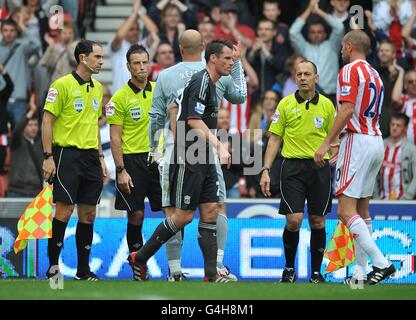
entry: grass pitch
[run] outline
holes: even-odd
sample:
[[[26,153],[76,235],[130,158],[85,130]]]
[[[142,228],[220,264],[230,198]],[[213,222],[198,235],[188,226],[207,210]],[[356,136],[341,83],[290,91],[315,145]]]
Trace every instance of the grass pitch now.
[[[272,282],[241,282],[221,284],[207,283],[200,281],[193,281],[170,283],[163,281],[136,282],[124,280],[104,280],[97,282],[87,282],[64,279],[64,290],[51,290],[48,280],[0,279],[0,300],[88,300],[217,300],[365,300],[416,300],[416,285],[399,285],[389,284],[374,286],[366,286],[361,290],[353,290],[346,285],[330,283],[320,284],[301,283],[287,284]]]

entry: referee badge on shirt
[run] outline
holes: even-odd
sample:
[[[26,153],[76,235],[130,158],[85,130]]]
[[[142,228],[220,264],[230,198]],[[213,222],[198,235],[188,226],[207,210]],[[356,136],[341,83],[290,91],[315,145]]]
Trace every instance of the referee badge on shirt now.
[[[315,117],[314,118],[314,122],[317,129],[318,127],[318,129],[322,128],[324,121],[324,119],[323,118]]]
[[[93,107],[94,111],[96,111],[97,113],[99,106],[99,101],[97,99],[93,99],[92,102]]]
[[[84,107],[84,100],[83,98],[79,98],[74,100],[74,107],[76,111],[77,113],[78,111],[78,113],[82,111]]]
[[[138,121],[141,117],[141,107],[133,107],[135,108],[131,108],[130,111],[131,118],[136,121]]]

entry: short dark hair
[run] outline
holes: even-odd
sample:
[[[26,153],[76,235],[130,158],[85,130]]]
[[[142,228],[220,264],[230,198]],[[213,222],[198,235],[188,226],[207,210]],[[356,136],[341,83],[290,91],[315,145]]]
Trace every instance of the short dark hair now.
[[[1,25],[0,30],[3,30],[3,27],[7,25],[12,26],[13,26],[17,31],[18,27],[15,21],[10,18],[6,19],[1,21]]]
[[[312,64],[315,74],[318,74],[318,72],[316,64],[309,60],[305,59],[301,61],[297,64],[304,63],[308,63]]]
[[[144,46],[137,44],[133,44],[129,49],[126,54],[126,58],[128,63],[130,63],[130,58],[132,54],[137,54],[146,53],[149,60],[150,58],[149,54],[148,52]]]
[[[265,22],[267,23],[268,22],[272,24],[274,30],[278,29],[277,28],[277,24],[273,21],[266,18],[262,18],[258,21],[257,26],[258,27],[260,23],[265,23]]]
[[[382,44],[386,44],[390,45],[393,49],[394,52],[397,52],[397,47],[395,43],[389,39],[385,39],[381,40],[379,44],[379,48],[380,48]]]
[[[276,0],[264,0],[263,5],[263,7],[265,3],[272,4],[276,5],[278,7],[280,6],[278,1]]]
[[[404,121],[405,125],[405,127],[409,127],[408,126],[410,120],[408,116],[406,114],[402,113],[393,113],[393,116],[392,114],[391,119],[397,119],[401,120],[400,119]]]
[[[232,50],[233,49],[233,45],[231,41],[227,40],[214,40],[208,44],[205,51],[205,59],[208,64],[209,60],[209,59],[212,54],[219,56],[222,52],[224,45]]]
[[[102,46],[99,42],[88,40],[82,39],[77,45],[74,51],[74,55],[76,60],[79,65],[80,61],[79,56],[80,54],[84,54],[89,55],[92,51],[93,53],[93,46],[96,45],[100,47],[102,47]]]

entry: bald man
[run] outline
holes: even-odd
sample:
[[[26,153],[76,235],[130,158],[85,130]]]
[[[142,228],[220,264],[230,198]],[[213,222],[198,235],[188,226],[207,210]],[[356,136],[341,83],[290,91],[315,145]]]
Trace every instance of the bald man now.
[[[170,108],[176,99],[194,74],[205,68],[205,61],[201,61],[201,53],[203,49],[203,43],[200,32],[190,29],[183,32],[179,40],[180,50],[183,61],[161,72],[157,80],[152,102],[152,109],[150,113],[150,153],[154,159],[159,158],[157,149],[159,142],[160,130],[165,128],[164,134],[163,159],[161,165],[162,207],[167,218],[171,217],[175,211],[170,199],[169,174],[169,164],[174,144],[173,137],[168,134],[170,127],[170,113],[174,120],[177,111]],[[235,104],[243,103],[247,95],[247,89],[243,70],[239,55],[239,48],[235,45],[233,57],[235,62],[232,68],[231,75],[222,77],[216,82],[216,95],[218,104],[224,97],[229,101]],[[184,278],[181,267],[181,253],[183,241],[183,232],[175,234],[166,244],[166,251],[168,259],[169,269],[168,281],[182,281]],[[224,252],[228,233],[228,224],[225,211],[221,206],[218,213],[217,228],[217,240],[218,244],[217,267],[218,273],[232,281],[236,281],[237,277],[229,272],[223,263]],[[226,191],[220,163],[216,165],[219,183],[220,204],[224,204]]]
[[[332,128],[324,142],[315,154],[315,163],[321,167],[324,163],[324,156],[330,147],[331,142],[340,135],[340,143],[336,168],[336,195],[338,199],[338,215],[341,220],[348,228],[353,236],[357,260],[357,264],[352,277],[345,280],[347,284],[362,282],[374,285],[392,276],[396,270],[393,264],[387,260],[377,246],[371,236],[372,228],[369,210],[369,201],[372,196],[377,174],[381,167],[384,154],[384,148],[379,123],[379,116],[383,100],[383,83],[377,71],[365,60],[370,48],[370,39],[362,30],[354,30],[347,33],[343,38],[341,52],[342,58],[347,64],[341,69],[338,77],[337,108],[337,114]],[[367,254],[372,259],[373,271],[366,276],[367,262]]]

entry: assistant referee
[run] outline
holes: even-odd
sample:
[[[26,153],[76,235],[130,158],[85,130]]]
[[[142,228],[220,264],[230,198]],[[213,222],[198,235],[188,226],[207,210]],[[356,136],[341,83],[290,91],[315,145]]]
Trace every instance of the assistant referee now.
[[[91,78],[92,74],[98,73],[103,63],[103,50],[101,44],[87,40],[82,40],[77,45],[74,54],[78,65],[75,71],[56,80],[50,86],[44,107],[44,113],[42,125],[42,140],[44,151],[44,159],[43,168],[46,180],[53,178],[53,199],[56,204],[56,210],[52,225],[52,237],[48,241],[48,252],[50,267],[47,272],[48,279],[59,273],[58,261],[63,244],[66,227],[76,204],[79,219],[75,233],[78,261],[76,280],[98,281],[98,277],[89,269],[89,259],[93,237],[93,225],[96,214],[96,206],[100,200],[103,184],[103,178],[107,173],[102,153],[98,120],[102,113],[101,103],[103,94],[103,87],[98,81]]]
[[[131,79],[118,90],[105,107],[107,121],[110,125],[111,148],[117,172],[117,192],[115,208],[119,210],[127,210],[128,214],[127,235],[128,248],[130,253],[138,250],[143,246],[142,229],[144,214],[144,198],[148,197],[152,211],[161,211],[161,189],[157,162],[148,163],[149,145],[149,128],[150,118],[148,114],[152,106],[152,100],[155,83],[148,81],[149,65],[149,54],[143,46],[135,44],[128,51],[126,56],[128,69],[131,74]]]
[[[296,253],[299,240],[299,232],[303,218],[305,199],[307,199],[309,222],[311,229],[310,245],[311,249],[311,273],[310,282],[317,283],[326,281],[320,272],[324,249],[326,244],[325,215],[331,211],[331,177],[329,161],[325,161],[325,166],[321,169],[314,164],[314,152],[323,142],[332,126],[335,115],[335,109],[333,103],[326,97],[316,92],[316,86],[319,78],[316,66],[313,62],[304,59],[296,67],[296,82],[298,86],[296,93],[290,95],[281,100],[277,107],[269,129],[272,134],[267,146],[260,184],[263,194],[267,197],[271,196],[269,170],[283,141],[282,155],[284,159],[282,164],[280,185],[282,197],[281,199],[279,213],[286,215],[286,225],[283,235],[286,263],[282,276],[281,282],[296,282],[295,261]],[[329,159],[328,153],[324,159]]]

